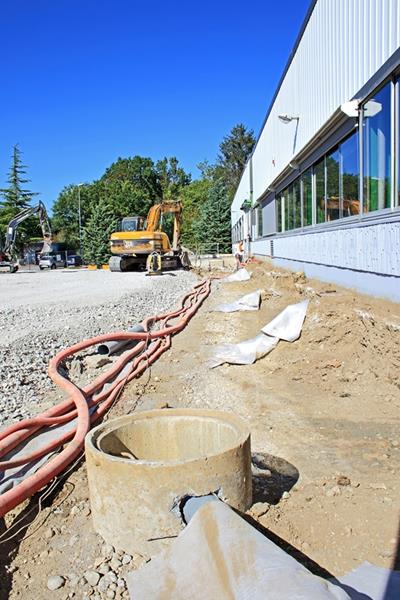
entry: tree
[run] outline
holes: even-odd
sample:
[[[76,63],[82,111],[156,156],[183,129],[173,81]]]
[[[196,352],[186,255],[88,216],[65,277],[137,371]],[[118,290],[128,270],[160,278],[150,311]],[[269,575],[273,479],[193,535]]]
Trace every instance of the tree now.
[[[32,192],[23,188],[24,184],[28,183],[30,180],[24,177],[27,167],[22,163],[21,152],[17,143],[13,148],[12,163],[7,177],[8,187],[0,189],[0,195],[4,198],[0,203],[0,232],[1,242],[4,243],[6,227],[11,219],[24,209],[28,208],[32,199],[37,193]],[[40,235],[40,230],[36,219],[27,219],[19,228],[18,232],[21,239],[35,236]],[[20,242],[18,250],[22,246]]]
[[[183,207],[182,234],[181,238],[183,245],[191,249],[195,248],[199,244],[198,233],[196,227],[196,223],[200,216],[202,208],[207,199],[212,184],[212,180],[202,178],[192,182],[181,190],[180,195]]]
[[[91,213],[84,231],[84,257],[86,261],[99,267],[107,263],[110,256],[110,246],[109,242],[111,233],[117,228],[117,219],[114,214],[113,208],[108,204],[106,200],[102,200],[92,207]]]
[[[230,208],[231,202],[224,183],[220,178],[210,187],[207,198],[201,208],[198,220],[193,224],[193,228],[196,239],[200,245],[199,252],[205,252],[215,251],[224,252],[230,252],[231,244]]]
[[[232,200],[238,185],[249,156],[250,156],[256,142],[253,130],[248,130],[241,122],[233,127],[229,135],[225,137],[219,146],[220,153],[217,160],[217,165],[221,168],[222,172],[218,173],[223,179],[228,192]]]
[[[180,161],[175,157],[166,158],[166,156],[164,159],[157,161],[156,166],[155,166],[161,190],[161,198],[164,200],[175,200],[178,198],[181,191],[184,187],[190,184],[191,180],[191,175],[186,173],[183,168],[178,166]]]
[[[140,190],[144,200],[151,200],[153,204],[157,199],[161,199],[162,195],[162,191],[158,174],[152,159],[147,157],[142,157],[138,155],[128,158],[118,158],[111,166],[107,168],[100,180],[110,185],[116,182],[129,182],[136,190]]]

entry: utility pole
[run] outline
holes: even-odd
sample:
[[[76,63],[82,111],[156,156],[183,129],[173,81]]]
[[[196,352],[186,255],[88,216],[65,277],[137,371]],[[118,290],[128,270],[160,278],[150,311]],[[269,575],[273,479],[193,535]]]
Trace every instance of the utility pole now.
[[[79,241],[80,255],[82,258],[82,233],[81,212],[81,207],[80,188],[85,184],[82,183],[78,184],[78,212],[79,232]]]

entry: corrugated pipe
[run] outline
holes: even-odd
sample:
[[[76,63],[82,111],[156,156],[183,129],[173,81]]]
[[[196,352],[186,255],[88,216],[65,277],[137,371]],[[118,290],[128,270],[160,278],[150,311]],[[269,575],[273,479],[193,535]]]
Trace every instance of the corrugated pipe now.
[[[140,340],[123,340],[121,341],[112,341],[101,344],[97,347],[98,354],[103,355],[111,355],[119,351],[128,345],[133,348]],[[140,323],[127,329],[127,332],[133,332],[144,333],[145,331],[144,327]]]

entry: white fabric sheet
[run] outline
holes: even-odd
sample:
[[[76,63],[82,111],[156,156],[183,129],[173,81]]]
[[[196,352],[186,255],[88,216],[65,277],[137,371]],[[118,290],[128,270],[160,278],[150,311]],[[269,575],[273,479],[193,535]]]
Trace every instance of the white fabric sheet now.
[[[237,300],[231,303],[227,303],[219,305],[213,310],[216,312],[225,312],[250,311],[259,310],[260,306],[261,298],[261,289],[243,296]]]

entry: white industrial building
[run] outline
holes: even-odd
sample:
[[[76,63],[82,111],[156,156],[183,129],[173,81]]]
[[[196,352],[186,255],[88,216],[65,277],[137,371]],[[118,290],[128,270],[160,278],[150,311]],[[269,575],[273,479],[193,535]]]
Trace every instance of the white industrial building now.
[[[353,287],[361,291],[400,301],[400,204],[399,169],[400,9],[400,0],[314,0],[311,5],[266,116],[254,150],[244,171],[232,205],[232,241],[246,240],[253,256],[269,257],[275,265],[304,272],[309,276]]]

